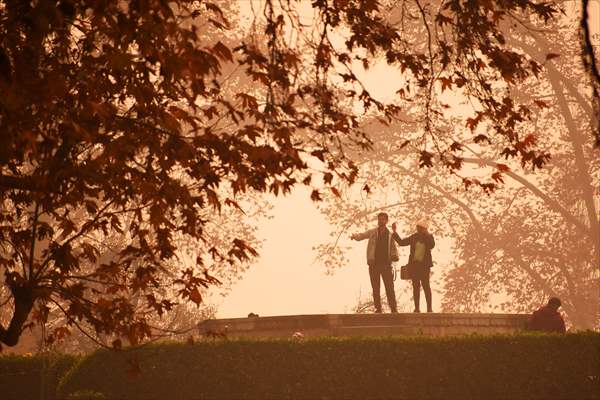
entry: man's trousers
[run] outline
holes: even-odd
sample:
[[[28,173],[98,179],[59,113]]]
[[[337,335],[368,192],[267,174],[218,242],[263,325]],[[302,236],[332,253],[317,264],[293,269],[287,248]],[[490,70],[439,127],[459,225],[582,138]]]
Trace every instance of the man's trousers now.
[[[374,306],[375,306],[375,312],[381,312],[380,283],[381,282],[380,278],[383,280],[388,304],[391,312],[397,312],[397,307],[394,286],[393,274],[391,265],[369,265],[369,272],[372,289]]]

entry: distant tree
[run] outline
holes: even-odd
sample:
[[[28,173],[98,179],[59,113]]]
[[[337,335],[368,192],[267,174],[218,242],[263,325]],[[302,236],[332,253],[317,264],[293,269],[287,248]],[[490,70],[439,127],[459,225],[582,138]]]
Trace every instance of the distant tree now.
[[[398,69],[406,99],[424,104],[418,119],[421,135],[413,142],[422,166],[439,162],[453,171],[460,169],[459,147],[437,123],[444,111],[435,97],[437,87],[459,89],[480,106],[467,121],[472,128],[488,120],[491,131],[482,141],[503,145],[503,153],[536,168],[542,166],[549,156],[519,132],[519,123],[529,117],[528,105],[513,101],[509,91],[525,78],[541,73],[541,64],[507,46],[502,26],[525,19],[541,26],[556,14],[556,4],[519,0],[424,3],[418,0],[400,2],[399,20],[390,21],[387,0],[315,0],[311,4],[315,17],[306,24],[302,11],[308,3],[263,1],[246,31],[233,29],[226,16],[243,23],[230,3],[217,4],[206,1],[3,0],[0,9],[0,263],[10,298],[1,311],[12,316],[0,329],[0,342],[14,346],[32,312],[44,318],[48,302],[61,309],[69,324],[83,321],[99,334],[122,336],[135,345],[153,334],[147,316],[168,312],[179,299],[202,302],[201,288],[217,283],[206,263],[229,265],[257,254],[241,237],[232,237],[225,249],[210,247],[196,259],[197,265],[175,273],[171,268],[181,237],[204,243],[206,225],[212,214],[237,208],[236,196],[246,192],[287,193],[297,182],[316,187],[315,174],[335,193],[334,183],[355,181],[358,170],[346,154],[371,148],[371,141],[360,127],[358,107],[392,121],[400,112],[398,105],[385,105],[373,98],[357,78],[358,71],[381,57]],[[112,262],[100,263],[98,238],[126,230],[131,240]],[[165,298],[157,295],[157,287],[170,286],[177,295]],[[144,313],[131,299],[144,300]],[[318,201],[322,194],[315,189],[310,198]],[[492,182],[474,182],[489,188]]]
[[[580,21],[582,56],[584,66],[589,76],[591,83],[593,107],[592,128],[592,132],[595,138],[595,143],[596,147],[600,148],[600,58],[600,54],[594,47],[590,26],[590,14],[589,12],[590,4],[589,0],[581,0],[581,16]]]
[[[355,188],[340,189],[341,197],[328,196],[320,207],[336,228],[331,241],[319,247],[320,260],[330,269],[346,264],[347,232],[366,226],[377,211],[385,210],[405,227],[404,235],[410,233],[418,219],[429,215],[433,221],[432,231],[437,237],[448,241],[453,258],[436,260],[434,273],[442,279],[443,308],[448,311],[479,311],[496,309],[515,312],[528,312],[542,304],[551,296],[559,296],[572,325],[579,328],[592,328],[600,325],[600,185],[600,163],[589,132],[593,123],[593,98],[578,57],[577,21],[573,10],[568,10],[567,15],[545,32],[533,32],[527,29],[516,29],[505,39],[516,48],[541,62],[547,58],[539,79],[523,81],[520,87],[511,94],[515,100],[536,102],[538,109],[531,121],[521,125],[523,134],[528,134],[552,155],[550,162],[535,173],[503,155],[501,146],[481,145],[475,137],[469,144],[470,129],[461,127],[459,116],[445,120],[446,129],[464,140],[462,163],[469,167],[473,175],[491,173],[498,182],[504,182],[490,195],[468,183],[476,178],[451,177],[435,169],[421,169],[411,157],[411,150],[406,148],[399,152],[391,150],[398,142],[411,135],[417,125],[398,124],[387,127],[375,124],[368,131],[377,142],[374,151],[356,160],[362,171],[357,180],[369,183],[370,194]],[[468,190],[457,192],[456,187],[460,181],[467,183]],[[411,120],[408,111],[403,119]]]

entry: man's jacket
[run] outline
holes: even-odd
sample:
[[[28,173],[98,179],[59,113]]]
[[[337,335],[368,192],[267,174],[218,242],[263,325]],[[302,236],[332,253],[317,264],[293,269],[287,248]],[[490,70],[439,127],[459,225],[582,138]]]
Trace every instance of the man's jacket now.
[[[399,235],[395,231],[392,236],[396,243],[401,246],[410,246],[410,250],[409,263],[416,263],[429,268],[433,266],[431,251],[435,246],[435,241],[433,235],[426,233],[422,233],[418,232],[413,234],[405,239],[401,239]]]
[[[374,265],[375,263],[376,254],[375,254],[378,238],[378,228],[374,228],[358,234],[356,236],[356,240],[361,240],[368,239],[367,250],[367,265]],[[388,232],[388,263],[391,264],[392,260],[398,260],[398,251],[396,246],[392,238],[392,232]]]

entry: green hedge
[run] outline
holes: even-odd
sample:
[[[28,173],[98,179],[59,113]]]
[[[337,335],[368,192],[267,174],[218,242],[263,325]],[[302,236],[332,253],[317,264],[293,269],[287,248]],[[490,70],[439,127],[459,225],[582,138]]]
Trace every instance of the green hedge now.
[[[373,338],[323,339],[299,341],[227,341],[205,342],[193,345],[179,344],[160,344],[133,351],[119,352],[99,351],[83,359],[63,379],[60,389],[63,394],[85,391],[102,393],[109,399],[357,399],[383,398],[412,399],[600,399],[600,335],[595,332],[564,335],[473,336],[446,338]],[[141,370],[134,374],[137,364]]]
[[[24,356],[4,355],[0,356],[0,400],[34,400],[38,399],[51,400],[56,400],[56,389],[59,381],[74,364],[77,359],[75,356],[55,354],[51,354],[46,356]]]

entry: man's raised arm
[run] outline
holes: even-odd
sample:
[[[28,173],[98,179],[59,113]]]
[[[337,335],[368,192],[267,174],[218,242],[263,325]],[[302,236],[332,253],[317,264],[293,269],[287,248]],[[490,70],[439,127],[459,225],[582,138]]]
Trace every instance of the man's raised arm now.
[[[353,240],[360,241],[369,238],[372,230],[367,230],[367,231],[360,233],[356,233],[351,235],[350,238]]]

